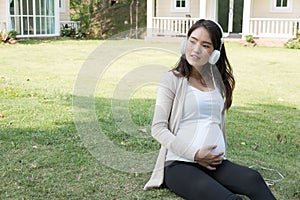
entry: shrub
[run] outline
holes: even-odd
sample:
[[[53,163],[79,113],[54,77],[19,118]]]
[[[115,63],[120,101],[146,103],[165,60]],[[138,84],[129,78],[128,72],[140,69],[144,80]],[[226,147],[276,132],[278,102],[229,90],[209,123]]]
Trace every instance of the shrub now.
[[[287,48],[292,49],[300,49],[300,38],[296,38],[298,39],[290,39],[283,45]]]
[[[16,38],[16,37],[18,33],[17,31],[13,30],[12,29],[9,33],[11,38],[17,39]]]
[[[61,35],[65,37],[74,37],[76,34],[76,29],[73,27],[68,27],[68,25],[66,24],[61,31]]]
[[[65,26],[61,31],[61,36],[64,37],[79,38],[84,38],[86,37],[86,33],[84,29],[85,28],[79,28],[77,31],[77,29],[73,27],[69,27]]]
[[[0,30],[0,41],[4,43],[13,44],[17,43],[16,42],[16,40],[17,32],[13,30],[12,30],[9,32],[6,31],[6,29],[2,29],[4,30]]]
[[[255,43],[253,36],[254,35],[247,35],[245,36],[246,42],[251,43]]]

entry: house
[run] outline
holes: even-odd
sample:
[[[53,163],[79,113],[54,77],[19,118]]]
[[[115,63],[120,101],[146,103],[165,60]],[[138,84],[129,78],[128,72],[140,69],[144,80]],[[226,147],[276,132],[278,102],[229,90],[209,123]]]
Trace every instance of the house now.
[[[5,29],[8,31],[13,30],[18,32],[18,37],[44,37],[59,36],[61,27],[65,24],[68,24],[72,26],[76,26],[76,23],[70,21],[70,0],[0,0],[0,30]]]
[[[252,35],[258,38],[282,38],[284,39],[295,38],[299,32],[300,26],[300,0],[147,0],[147,38],[172,36],[173,37],[186,35],[189,28],[194,22],[201,18],[206,18],[218,21],[224,30],[225,35],[229,35],[239,36],[244,38],[247,35]]]

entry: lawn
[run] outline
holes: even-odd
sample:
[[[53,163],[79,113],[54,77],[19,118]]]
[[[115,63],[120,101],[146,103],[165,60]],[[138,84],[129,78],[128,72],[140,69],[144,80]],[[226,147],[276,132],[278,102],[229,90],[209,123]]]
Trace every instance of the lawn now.
[[[143,191],[143,186],[149,178],[155,154],[160,146],[151,138],[149,132],[155,100],[156,85],[162,73],[176,63],[179,43],[147,43],[140,41],[117,40],[106,42],[95,40],[45,40],[37,42],[29,42],[6,46],[0,44],[0,154],[0,199],[180,199],[165,189]],[[233,105],[227,115],[227,142],[228,148],[227,157],[231,160],[247,166],[252,166],[259,170],[265,178],[273,180],[274,185],[269,186],[277,198],[283,200],[300,199],[300,158],[299,154],[300,146],[299,130],[300,126],[300,67],[299,50],[261,47],[248,48],[236,43],[226,43],[227,52],[233,67],[237,83]]]

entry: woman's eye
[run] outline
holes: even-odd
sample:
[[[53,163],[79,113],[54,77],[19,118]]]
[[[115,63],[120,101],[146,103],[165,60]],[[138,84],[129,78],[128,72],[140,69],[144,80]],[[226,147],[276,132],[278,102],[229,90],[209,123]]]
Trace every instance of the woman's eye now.
[[[210,48],[210,45],[203,44],[202,46],[205,48]]]

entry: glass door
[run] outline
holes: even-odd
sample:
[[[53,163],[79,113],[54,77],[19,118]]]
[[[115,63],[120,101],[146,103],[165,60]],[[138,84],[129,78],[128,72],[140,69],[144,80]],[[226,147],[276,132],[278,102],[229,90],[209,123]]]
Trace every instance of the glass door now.
[[[233,22],[232,29],[233,27],[232,32],[235,33],[242,33],[243,16],[243,12],[244,0],[234,0],[233,11]]]
[[[11,30],[14,30],[18,32],[19,36],[28,36],[51,35],[55,35],[55,7],[54,0],[10,0],[9,8],[10,12],[10,24]]]
[[[222,27],[225,33],[241,33],[242,31],[243,14],[243,10],[244,0],[218,0],[217,7],[217,12],[218,16],[217,17],[219,23]]]
[[[222,26],[224,32],[227,33],[229,32],[228,29],[229,10],[229,0],[218,0],[217,7],[218,18],[217,16],[218,23]]]

